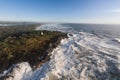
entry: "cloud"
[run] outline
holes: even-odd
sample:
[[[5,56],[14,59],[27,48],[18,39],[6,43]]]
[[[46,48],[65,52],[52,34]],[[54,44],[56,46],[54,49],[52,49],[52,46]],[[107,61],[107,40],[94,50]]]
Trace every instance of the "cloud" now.
[[[120,9],[113,9],[115,10],[111,10],[110,12],[115,13],[120,13]]]

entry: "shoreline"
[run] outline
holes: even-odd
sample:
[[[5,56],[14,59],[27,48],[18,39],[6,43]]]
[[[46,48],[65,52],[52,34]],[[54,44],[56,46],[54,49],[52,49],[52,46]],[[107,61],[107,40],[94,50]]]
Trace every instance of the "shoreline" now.
[[[34,55],[36,55],[36,56],[37,57],[33,56],[33,52],[32,54],[31,52],[31,57],[28,57],[28,59],[26,58],[25,60],[21,61],[18,60],[17,63],[15,60],[15,63],[13,62],[12,64],[16,64],[23,62],[27,62],[26,61],[29,63],[33,70],[37,69],[39,67],[45,63],[45,62],[49,61],[50,57],[50,54],[48,53],[52,52],[53,49],[57,47],[60,43],[60,42],[63,38],[67,38],[67,34],[65,33],[60,32],[56,31],[48,31],[42,30],[44,31],[34,31],[32,32],[36,32],[37,35],[37,32],[40,32],[39,34],[41,35],[41,32],[42,32],[44,33],[42,38],[40,39],[44,39],[40,41],[42,41],[43,42],[39,44],[41,44],[44,45],[40,47],[42,48],[38,48],[32,51],[36,52],[36,54],[35,53]],[[39,56],[42,58],[38,60],[37,58],[38,58],[38,56]],[[45,40],[44,38],[44,34],[46,36]],[[51,38],[49,40],[49,36],[52,36]],[[47,33],[49,35],[47,39]],[[34,51],[38,49],[40,51]],[[9,76],[4,76],[4,78],[7,77]],[[8,69],[11,67],[9,66],[7,69]],[[9,71],[12,72],[12,69]],[[17,58],[15,58],[16,61]],[[5,67],[4,69],[6,70]],[[28,33],[30,33],[29,31]],[[53,36],[51,35],[55,35]],[[39,54],[40,53],[42,54]]]

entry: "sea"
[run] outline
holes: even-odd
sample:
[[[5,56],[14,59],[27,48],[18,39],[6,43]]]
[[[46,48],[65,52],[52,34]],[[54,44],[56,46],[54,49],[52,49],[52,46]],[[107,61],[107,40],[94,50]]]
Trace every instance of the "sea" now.
[[[44,72],[45,76],[43,79],[48,80],[50,74],[56,76],[60,79],[75,80],[120,80],[120,25],[106,24],[76,24],[70,23],[72,24],[45,24],[40,26],[35,29],[38,30],[44,30],[59,31],[64,32],[68,34],[68,38],[66,39],[61,40],[61,44],[55,49],[53,50],[50,62],[48,64],[49,66],[48,71]]]

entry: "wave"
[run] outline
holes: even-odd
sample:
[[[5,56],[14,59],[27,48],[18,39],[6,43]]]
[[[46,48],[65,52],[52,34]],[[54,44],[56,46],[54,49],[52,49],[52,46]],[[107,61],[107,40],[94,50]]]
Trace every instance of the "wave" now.
[[[56,31],[67,32],[68,33],[77,32],[70,27],[64,26],[63,26],[59,24],[44,24],[42,25],[41,25],[35,28],[37,29],[34,30],[43,30]]]
[[[88,33],[83,33],[83,32],[80,34],[73,34],[73,36],[66,39],[62,40],[60,45],[55,49],[53,50],[51,58],[49,65],[50,65],[50,69],[46,75],[45,80],[49,80],[50,76],[53,75],[60,79],[66,79],[71,80],[69,79],[80,80],[98,80],[105,79],[103,80],[110,79],[120,79],[120,75],[119,77],[120,71],[120,61],[119,63],[120,57],[120,48],[119,50],[120,45],[117,47],[112,44],[108,44],[107,40],[101,39],[93,35]]]
[[[120,78],[120,44],[116,45],[116,43],[112,40],[106,37],[102,37],[102,38],[93,34],[85,32],[81,32],[77,33],[68,33],[68,38],[64,39],[62,39],[60,45],[59,45],[53,50],[51,54],[50,61],[46,63],[38,69],[36,71],[32,71],[31,75],[26,78],[22,79],[25,80],[29,79],[28,78],[32,80],[54,80],[58,79],[65,80],[65,79],[70,80],[108,80],[114,80],[112,79],[119,80]],[[46,28],[47,25],[44,25],[42,27],[36,28],[36,30],[40,29],[55,30],[59,31],[58,26],[54,26],[55,28],[52,27],[53,25],[50,27],[52,28],[48,27]],[[61,30],[64,28],[60,29]],[[59,26],[61,26],[60,24]],[[45,28],[43,27],[45,26]]]
[[[119,38],[115,38],[112,40],[118,43],[120,43],[120,39]]]

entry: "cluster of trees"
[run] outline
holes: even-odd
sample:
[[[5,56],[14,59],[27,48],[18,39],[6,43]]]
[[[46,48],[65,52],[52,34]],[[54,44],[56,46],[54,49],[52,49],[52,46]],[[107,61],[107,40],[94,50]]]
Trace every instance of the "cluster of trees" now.
[[[52,48],[56,47],[58,43],[61,38],[66,37],[66,34],[64,33],[54,31],[50,32],[52,31],[30,31],[31,29],[27,31],[21,31],[23,32],[19,31],[14,33],[14,30],[13,33],[9,34],[7,34],[7,36],[1,39],[3,40],[0,40],[0,72],[1,72],[6,69],[8,68],[13,64],[15,64],[19,62],[27,61],[32,65],[30,66],[35,66],[39,65],[41,61],[45,61],[50,59],[49,58],[48,54],[51,49],[52,51]],[[42,36],[41,34],[42,32]]]
[[[21,32],[29,31],[33,31],[36,27],[37,26],[41,24],[24,24],[26,25],[22,24],[20,25],[19,23],[19,25],[15,25],[7,26],[0,26],[0,40],[3,39],[11,34]]]

